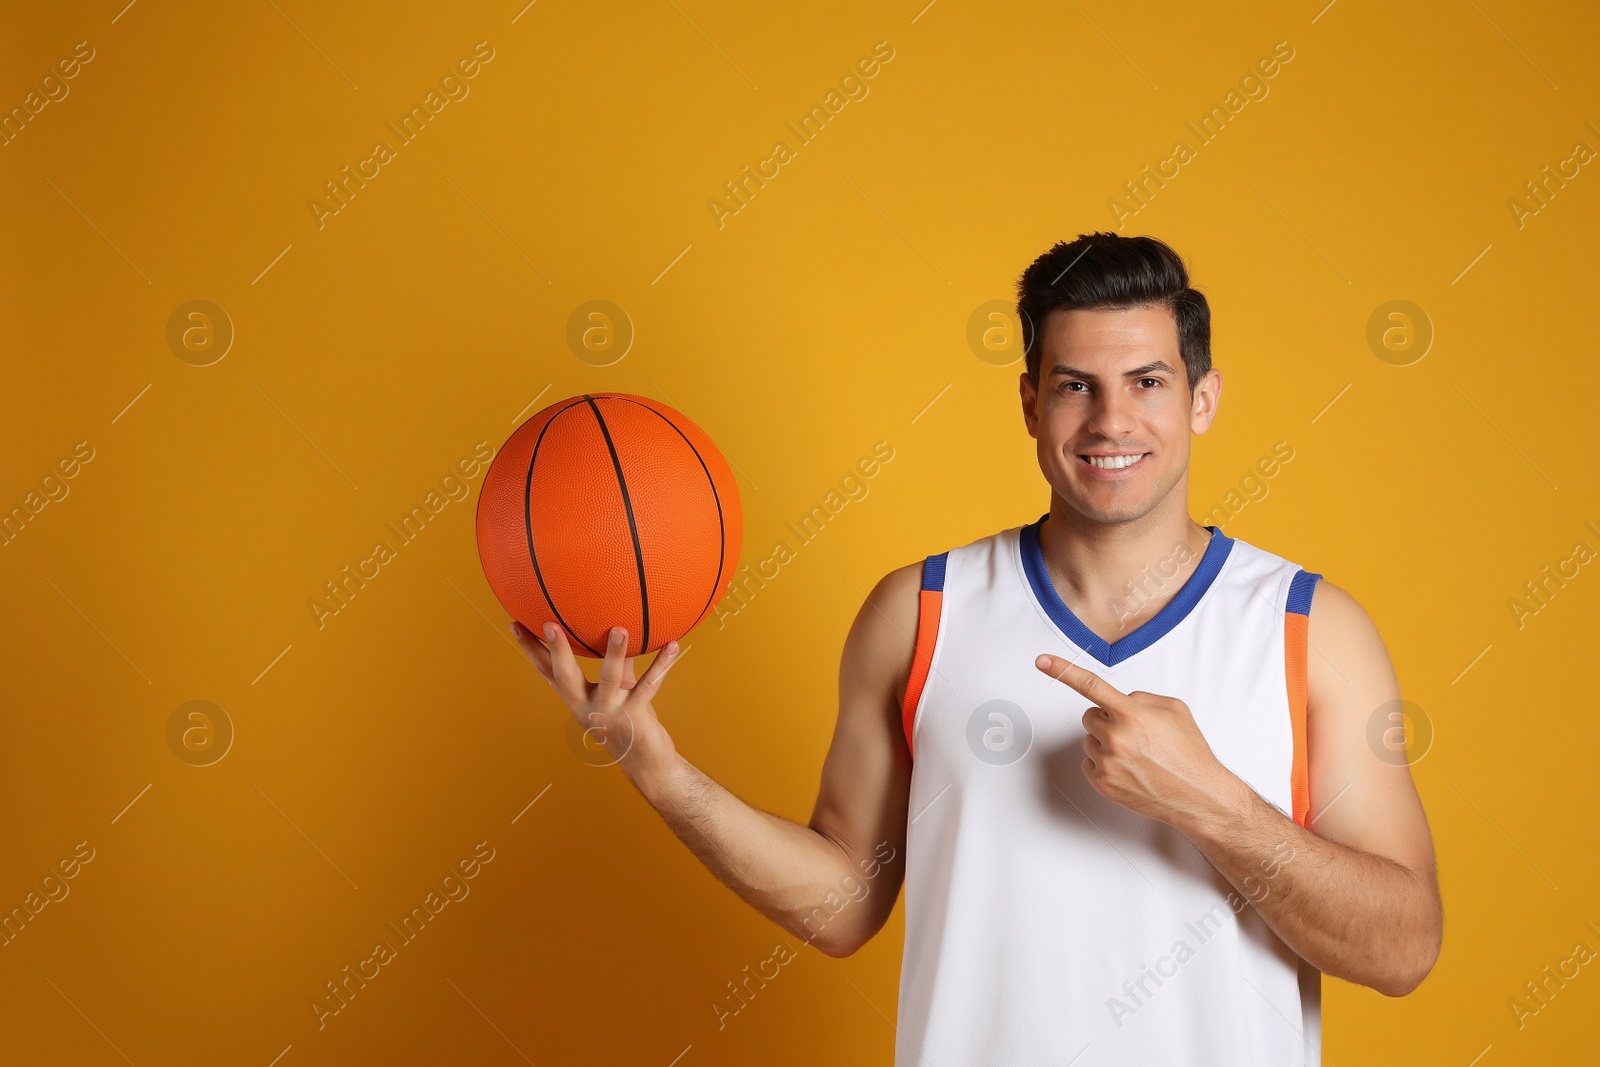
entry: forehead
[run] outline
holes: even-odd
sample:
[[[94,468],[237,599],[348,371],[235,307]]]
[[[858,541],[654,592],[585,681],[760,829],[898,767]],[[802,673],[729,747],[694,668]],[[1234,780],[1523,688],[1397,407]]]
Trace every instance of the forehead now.
[[[1060,362],[1082,367],[1089,363],[1140,363],[1162,358],[1176,365],[1180,358],[1176,321],[1171,311],[1163,306],[1122,309],[1078,310],[1057,309],[1049,313],[1041,337],[1041,369],[1046,372]]]

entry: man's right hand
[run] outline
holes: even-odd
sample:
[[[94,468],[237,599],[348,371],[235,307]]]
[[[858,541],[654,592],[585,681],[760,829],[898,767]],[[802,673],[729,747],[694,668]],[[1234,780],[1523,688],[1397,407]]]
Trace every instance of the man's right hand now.
[[[680,655],[678,641],[671,641],[659,651],[641,679],[635,680],[633,658],[625,655],[629,636],[624,628],[613,626],[597,683],[588,683],[564,632],[553,623],[547,624],[544,641],[514,620],[510,629],[521,648],[543,678],[551,684],[588,737],[600,744],[643,793],[654,783],[663,780],[677,761],[675,746],[659,720],[651,702],[665,676]]]

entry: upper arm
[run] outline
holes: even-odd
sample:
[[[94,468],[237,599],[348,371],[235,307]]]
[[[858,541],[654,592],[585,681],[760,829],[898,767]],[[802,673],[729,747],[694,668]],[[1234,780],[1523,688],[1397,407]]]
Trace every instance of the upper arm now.
[[[879,582],[860,609],[846,639],[840,661],[838,717],[809,827],[837,845],[869,888],[860,903],[862,942],[878,930],[891,914],[904,874],[904,856],[912,760],[903,735],[900,704],[910,672],[916,630],[922,566],[920,562],[893,571]]]
[[[1310,808],[1307,828],[1327,839],[1388,858],[1431,883],[1436,879],[1434,850],[1428,825],[1400,738],[1400,690],[1393,664],[1371,618],[1348,592],[1324,580],[1315,585],[1309,618],[1307,660],[1307,735]]]

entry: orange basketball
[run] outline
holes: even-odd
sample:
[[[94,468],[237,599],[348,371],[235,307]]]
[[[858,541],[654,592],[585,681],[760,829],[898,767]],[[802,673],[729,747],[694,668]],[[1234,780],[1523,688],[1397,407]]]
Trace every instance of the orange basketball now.
[[[475,523],[480,560],[493,592],[510,615],[541,638],[547,621],[563,627],[576,654],[603,658],[609,628],[620,624],[629,631],[628,656],[659,649],[693,629],[726,593],[742,542],[742,512],[737,487],[727,462],[701,428],[668,405],[622,393],[596,393],[566,398],[540,410],[517,428],[494,459],[482,485]]]

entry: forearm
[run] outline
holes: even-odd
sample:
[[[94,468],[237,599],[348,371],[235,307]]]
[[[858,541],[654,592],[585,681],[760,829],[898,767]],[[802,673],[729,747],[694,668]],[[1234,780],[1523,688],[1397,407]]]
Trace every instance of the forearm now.
[[[868,918],[864,909],[847,909],[834,920],[824,901],[838,901],[842,884],[849,886],[856,869],[842,848],[815,830],[747,804],[679,755],[667,772],[633,781],[669,827],[715,876],[758,911],[806,942],[831,955],[847,954],[861,938],[855,927]]]
[[[1437,956],[1442,913],[1434,880],[1386,858],[1325,839],[1292,821],[1233,775],[1229,788],[1219,790],[1178,826],[1217,869],[1246,897],[1285,944],[1321,971],[1398,997],[1411,991],[1427,973]]]

